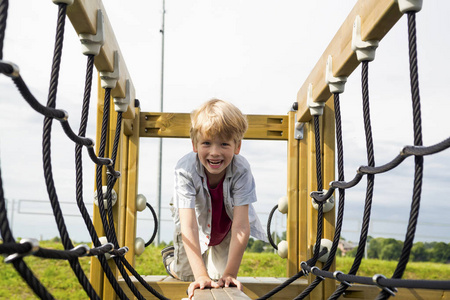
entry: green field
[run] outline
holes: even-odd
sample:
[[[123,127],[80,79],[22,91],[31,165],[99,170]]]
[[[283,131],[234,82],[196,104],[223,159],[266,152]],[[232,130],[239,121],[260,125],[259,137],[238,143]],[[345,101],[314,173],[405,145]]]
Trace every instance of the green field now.
[[[74,275],[67,261],[48,260],[32,257],[28,257],[24,260],[31,269],[56,299],[87,299],[86,295]],[[272,253],[246,253],[238,276],[281,277],[285,277],[285,261]],[[0,299],[38,299],[18,274],[11,264],[5,264],[2,259],[0,266]],[[412,262],[408,264],[404,278],[415,279],[432,279],[441,280],[450,278],[450,264]],[[143,275],[165,274],[161,261],[160,252],[161,248],[149,246],[144,253],[136,259],[136,270]],[[396,266],[396,261],[386,261],[369,259],[363,261],[358,275],[369,276],[376,274],[383,274],[389,278]],[[352,258],[337,257],[336,269],[347,273],[353,262]],[[49,242],[40,242],[41,247],[46,248],[63,249],[59,243]],[[89,277],[89,270],[90,258],[81,258],[80,262],[85,272]]]

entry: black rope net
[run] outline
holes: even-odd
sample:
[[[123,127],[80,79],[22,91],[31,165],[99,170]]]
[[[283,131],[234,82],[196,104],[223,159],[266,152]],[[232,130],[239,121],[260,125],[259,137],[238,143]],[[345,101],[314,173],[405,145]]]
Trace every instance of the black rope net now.
[[[318,116],[314,115],[313,121],[315,132],[317,183],[317,191],[311,193],[311,197],[318,203],[322,204],[332,196],[335,190],[339,189],[339,203],[335,228],[335,232],[331,248],[326,250],[330,253],[322,269],[322,270],[314,266],[316,261],[324,252],[316,254],[322,233],[322,213],[320,204],[318,210],[317,237],[313,258],[306,262],[301,263],[302,270],[277,288],[259,299],[268,299],[276,293],[299,277],[313,273],[316,277],[295,299],[305,299],[326,277],[340,282],[334,293],[327,299],[339,299],[350,286],[354,283],[378,286],[381,290],[376,299],[387,299],[395,294],[398,288],[408,288],[450,290],[450,280],[411,280],[401,279],[408,263],[415,235],[419,215],[424,164],[423,165],[424,156],[434,154],[450,148],[450,137],[436,144],[427,147],[423,146],[422,137],[420,101],[418,74],[415,12],[407,12],[408,24],[409,54],[411,94],[413,113],[414,145],[404,147],[398,156],[391,161],[381,166],[376,166],[371,124],[368,77],[369,71],[369,61],[362,61],[361,68],[362,72],[361,77],[363,112],[367,157],[367,165],[359,168],[354,178],[350,182],[345,182],[344,167],[340,101],[339,93],[334,93],[337,159],[338,181],[331,182],[327,192],[323,193],[322,189],[320,141]],[[375,179],[375,175],[389,171],[400,165],[405,159],[413,154],[415,169],[410,215],[405,239],[398,264],[391,278],[387,278],[381,274],[376,274],[372,277],[356,276],[362,261],[368,237]],[[338,271],[332,272],[328,271],[333,263],[341,234],[344,214],[345,190],[354,187],[359,184],[364,175],[367,175],[366,193],[362,224],[359,242],[354,261],[348,274]]]
[[[367,154],[367,165],[360,167],[354,178],[350,182],[345,182],[341,118],[339,93],[334,94],[338,180],[331,183],[327,192],[323,193],[320,126],[319,116],[315,115],[313,121],[315,134],[317,191],[310,194],[318,206],[317,236],[313,256],[310,260],[301,263],[301,271],[273,290],[258,299],[268,299],[299,278],[312,273],[317,277],[296,299],[303,299],[327,277],[341,282],[329,299],[338,299],[352,283],[368,284],[380,287],[381,291],[376,299],[386,299],[396,294],[396,287],[436,289],[450,290],[450,281],[420,280],[401,280],[409,259],[414,239],[419,213],[423,175],[423,156],[431,155],[450,148],[450,138],[431,146],[423,146],[422,137],[420,99],[418,77],[415,12],[408,12],[410,72],[414,130],[414,145],[404,147],[399,155],[390,162],[376,167],[371,125],[368,78],[369,61],[362,61],[362,90],[363,112]],[[131,280],[126,269],[148,290],[159,299],[168,299],[156,291],[138,274],[124,257],[128,247],[119,245],[115,232],[112,208],[112,190],[120,173],[114,169],[118,149],[122,119],[122,113],[118,112],[111,158],[104,157],[108,130],[110,105],[110,88],[105,88],[104,111],[101,132],[99,152],[95,154],[92,140],[85,137],[89,111],[94,55],[87,55],[86,77],[81,120],[78,135],[71,129],[66,111],[56,108],[58,81],[62,53],[67,4],[62,3],[58,4],[57,26],[51,76],[47,104],[43,105],[33,96],[14,64],[3,61],[3,46],[7,17],[8,1],[0,0],[0,72],[10,77],[28,104],[37,112],[44,116],[42,153],[44,174],[48,194],[60,235],[64,250],[41,249],[34,241],[25,239],[18,243],[14,239],[8,221],[2,180],[0,175],[0,232],[4,242],[0,246],[0,253],[7,255],[6,261],[10,262],[35,293],[42,299],[53,299],[53,297],[35,276],[23,260],[24,256],[32,254],[44,258],[68,260],[73,271],[89,298],[95,299],[99,298],[80,266],[78,258],[85,256],[97,256],[109,282],[120,299],[128,299],[119,285],[107,261],[105,254],[112,254],[114,262],[128,286],[136,298],[144,299]],[[370,278],[356,275],[362,260],[368,235],[375,179],[375,175],[395,168],[413,154],[415,165],[414,184],[409,221],[401,256],[396,269],[391,279],[379,274]],[[74,247],[70,239],[61,210],[53,178],[51,158],[51,136],[53,119],[58,120],[68,138],[75,143],[76,189],[76,201],[94,246],[92,249],[85,245]],[[358,185],[367,174],[366,195],[360,239],[355,259],[348,275],[338,271],[331,273],[329,270],[334,261],[342,229],[345,201],[345,190]],[[103,228],[109,243],[102,245],[85,206],[83,199],[83,176],[82,153],[83,146],[87,148],[89,157],[97,166],[96,174],[98,205]],[[320,250],[323,222],[323,204],[337,188],[339,192],[339,203],[334,237],[331,248]],[[325,254],[329,255],[322,269],[315,266],[317,260]],[[107,169],[106,195],[103,194],[103,168]],[[146,246],[154,239],[155,232]],[[104,198],[107,202],[107,209],[104,205]],[[270,236],[270,225],[268,231]]]
[[[119,246],[115,231],[112,210],[112,190],[117,179],[121,175],[114,168],[119,145],[122,119],[122,113],[118,112],[116,130],[111,159],[104,156],[109,121],[110,89],[105,89],[105,107],[103,116],[101,140],[99,154],[95,154],[92,140],[85,137],[87,126],[91,91],[94,55],[87,54],[86,78],[80,127],[78,134],[74,133],[68,121],[68,114],[64,111],[56,108],[57,93],[60,67],[62,55],[67,3],[58,3],[58,11],[55,44],[47,104],[43,105],[33,96],[20,74],[16,65],[1,60],[3,56],[3,46],[7,15],[8,1],[1,0],[0,5],[0,49],[1,53],[0,62],[0,72],[10,77],[27,103],[37,112],[44,115],[43,136],[42,150],[44,175],[49,198],[64,250],[43,249],[39,247],[36,240],[23,239],[18,244],[12,235],[7,217],[6,203],[3,191],[3,185],[0,176],[0,230],[4,242],[0,246],[0,253],[7,255],[5,262],[11,262],[22,277],[37,295],[43,299],[53,299],[53,297],[33,274],[24,262],[23,257],[31,254],[41,258],[62,259],[67,260],[87,295],[91,299],[100,299],[84,273],[77,258],[85,256],[97,256],[104,272],[115,292],[120,299],[128,299],[125,293],[119,285],[105,255],[111,255],[122,276],[135,297],[139,299],[144,299],[130,278],[126,269],[138,279],[146,289],[159,299],[168,299],[155,290],[136,272],[132,266],[124,257],[129,248]],[[76,201],[94,245],[92,249],[85,245],[74,247],[69,236],[61,209],[53,178],[51,154],[51,139],[52,125],[54,118],[60,122],[64,132],[69,139],[75,143],[76,189]],[[84,203],[83,196],[83,178],[82,149],[84,145],[87,149],[90,159],[97,165],[97,185],[99,209],[103,226],[109,243],[102,245]],[[105,166],[108,174],[107,191],[105,198],[102,192],[102,179],[101,175]],[[108,216],[105,212],[104,197],[108,203]]]

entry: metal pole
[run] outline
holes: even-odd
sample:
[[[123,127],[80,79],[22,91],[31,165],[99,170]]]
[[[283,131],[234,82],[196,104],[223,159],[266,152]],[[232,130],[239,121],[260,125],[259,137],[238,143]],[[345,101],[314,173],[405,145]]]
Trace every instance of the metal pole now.
[[[158,166],[157,189],[157,200],[158,202],[157,209],[158,227],[159,229],[157,233],[156,246],[160,244],[161,220],[161,197],[162,175],[162,155],[163,141],[161,137],[159,140],[159,159]],[[162,37],[161,60],[161,79],[160,100],[160,111],[163,112],[164,78],[164,47],[165,25],[165,0],[163,0],[162,21],[162,26],[160,30]]]

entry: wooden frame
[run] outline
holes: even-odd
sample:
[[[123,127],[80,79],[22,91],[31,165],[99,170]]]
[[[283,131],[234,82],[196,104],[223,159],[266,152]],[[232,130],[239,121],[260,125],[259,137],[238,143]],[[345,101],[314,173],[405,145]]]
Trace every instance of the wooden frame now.
[[[359,0],[354,7],[328,46],[323,53],[298,92],[297,94],[298,110],[298,121],[303,122],[311,121],[311,117],[307,103],[307,93],[309,84],[312,84],[313,88],[312,100],[315,102],[325,102],[332,96],[325,81],[325,70],[328,57],[330,54],[333,59],[333,74],[335,77],[342,76],[348,76],[355,70],[359,63],[351,47],[353,22],[358,14],[361,18],[361,38],[364,40],[381,40],[402,16],[399,10],[397,1],[393,0]]]
[[[190,120],[190,113],[168,113],[146,112],[141,112],[140,133],[140,137],[189,138]],[[244,137],[246,139],[279,140],[288,140],[288,117],[280,115],[247,115],[249,127]]]
[[[358,14],[361,18],[361,36],[363,40],[381,40],[402,16],[395,0],[359,0],[354,7],[334,37],[297,93],[298,112],[289,112],[289,116],[248,116],[250,127],[245,139],[288,140],[288,195],[289,203],[287,239],[289,243],[287,268],[289,277],[299,271],[299,262],[308,260],[312,255],[312,246],[315,242],[316,232],[317,212],[312,208],[309,192],[316,190],[315,177],[315,164],[314,131],[307,102],[308,86],[312,85],[312,102],[326,102],[325,112],[320,122],[321,126],[324,183],[334,180],[335,159],[334,154],[334,109],[329,90],[325,80],[325,69],[328,56],[333,56],[333,76],[349,76],[359,64],[351,48],[353,22]],[[136,196],[137,186],[139,137],[170,137],[185,138],[189,137],[189,114],[149,113],[142,113],[134,107],[135,90],[101,0],[76,0],[68,7],[67,14],[78,34],[83,33],[96,34],[97,11],[101,8],[104,18],[105,42],[94,62],[98,71],[113,72],[114,51],[118,51],[120,58],[120,77],[116,86],[111,93],[112,97],[124,98],[126,81],[130,79],[131,102],[123,115],[125,119],[122,127],[121,158],[117,164],[124,178],[115,185],[118,190],[119,198],[123,198],[114,212],[117,221],[119,242],[129,245],[130,251],[127,256],[134,264],[134,242],[136,230],[136,209],[134,200]],[[91,282],[96,291],[106,299],[112,299],[115,295],[103,274],[97,259],[93,259],[91,267]],[[335,290],[335,282],[324,281],[310,296],[315,299],[325,299]],[[332,239],[334,232],[334,209],[324,215],[324,238]],[[349,288],[348,294],[363,298],[379,290],[374,287],[358,287]],[[303,122],[304,134],[302,141],[294,138],[295,120]],[[97,123],[101,124],[104,92],[99,86],[98,113]],[[103,231],[96,206],[94,212],[94,223],[100,235]],[[108,142],[110,151],[113,135],[111,130]],[[435,291],[429,291],[425,295],[431,295]],[[98,140],[100,125],[97,129]],[[116,273],[116,267],[110,264]],[[243,286],[252,286],[249,282]],[[112,113],[112,120],[116,114]],[[115,127],[111,122],[111,129]],[[261,290],[257,285],[256,290]]]
[[[92,34],[96,34],[97,30],[96,26],[97,22],[97,12],[100,8],[103,14],[104,24],[104,33],[105,41],[101,49],[99,54],[95,57],[94,62],[95,66],[98,71],[110,72],[114,72],[114,52],[118,50],[119,58],[119,66],[120,72],[118,81],[116,87],[111,92],[111,97],[124,98],[126,97],[125,87],[127,78],[130,82],[130,97],[131,101],[126,112],[124,112],[123,117],[127,119],[134,119],[135,110],[134,109],[135,89],[119,47],[105,9],[101,0],[75,0],[74,3],[67,8],[67,15],[71,22],[77,34],[83,33]]]

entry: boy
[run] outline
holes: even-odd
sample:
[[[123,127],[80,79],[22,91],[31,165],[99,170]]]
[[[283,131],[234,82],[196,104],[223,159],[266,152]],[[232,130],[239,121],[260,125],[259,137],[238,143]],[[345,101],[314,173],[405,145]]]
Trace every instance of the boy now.
[[[248,161],[239,155],[242,139],[248,127],[246,118],[239,109],[230,103],[215,98],[205,103],[191,114],[191,126],[190,135],[194,150],[179,160],[175,169],[175,190],[171,205],[172,215],[175,223],[174,246],[162,250],[163,261],[168,273],[175,278],[185,281],[192,281],[187,292],[191,299],[196,288],[237,286],[242,291],[242,285],[236,278],[245,248],[250,234],[256,238],[266,241],[266,235],[251,203],[256,202],[255,184]]]

